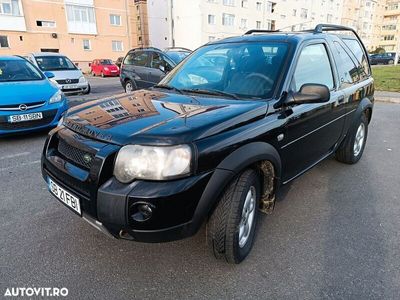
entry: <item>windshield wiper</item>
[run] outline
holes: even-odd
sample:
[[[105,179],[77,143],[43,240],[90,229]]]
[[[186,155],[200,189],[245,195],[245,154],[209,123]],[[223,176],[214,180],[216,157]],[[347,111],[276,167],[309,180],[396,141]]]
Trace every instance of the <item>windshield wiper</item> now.
[[[163,84],[159,84],[152,87],[155,88],[159,88],[163,89],[172,90],[177,92],[181,94],[183,94],[183,92],[179,89],[175,87],[169,85]]]
[[[182,89],[181,91],[185,92],[189,92],[201,94],[214,95],[226,96],[234,99],[238,99],[240,98],[235,95],[230,93],[217,90],[209,89]]]

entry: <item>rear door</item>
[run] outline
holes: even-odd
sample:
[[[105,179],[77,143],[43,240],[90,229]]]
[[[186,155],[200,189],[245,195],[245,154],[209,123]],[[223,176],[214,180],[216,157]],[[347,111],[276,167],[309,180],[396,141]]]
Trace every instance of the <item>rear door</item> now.
[[[145,88],[151,86],[148,81],[149,61],[149,52],[142,50],[136,50],[129,53],[124,60],[123,69],[124,76],[131,80],[136,84],[137,88]]]
[[[291,180],[305,171],[330,154],[336,145],[341,135],[344,123],[345,108],[343,102],[343,93],[338,89],[337,78],[337,72],[332,59],[332,54],[325,39],[307,43],[303,46],[298,55],[295,69],[291,79],[290,92],[298,92],[304,84],[310,83],[326,85],[330,90],[331,95],[329,101],[324,103],[294,105],[287,110],[286,125],[286,142],[281,148],[284,182]]]

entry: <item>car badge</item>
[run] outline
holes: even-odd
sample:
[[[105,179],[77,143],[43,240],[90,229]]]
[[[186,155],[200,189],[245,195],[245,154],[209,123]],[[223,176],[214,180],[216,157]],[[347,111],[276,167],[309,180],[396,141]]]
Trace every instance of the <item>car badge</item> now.
[[[22,104],[20,105],[19,106],[19,110],[22,111],[26,111],[28,107],[26,106],[28,105]]]
[[[66,79],[66,83],[68,84],[71,83],[71,79]]]
[[[83,157],[84,162],[87,164],[88,164],[92,161],[92,157],[88,154],[85,154]]]

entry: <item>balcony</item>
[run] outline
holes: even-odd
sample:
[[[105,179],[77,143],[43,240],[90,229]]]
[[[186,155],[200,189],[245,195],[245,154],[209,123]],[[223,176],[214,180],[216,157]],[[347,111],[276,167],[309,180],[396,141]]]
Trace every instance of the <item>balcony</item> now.
[[[12,15],[0,14],[0,30],[11,31],[26,31],[26,25],[24,16],[18,16]]]

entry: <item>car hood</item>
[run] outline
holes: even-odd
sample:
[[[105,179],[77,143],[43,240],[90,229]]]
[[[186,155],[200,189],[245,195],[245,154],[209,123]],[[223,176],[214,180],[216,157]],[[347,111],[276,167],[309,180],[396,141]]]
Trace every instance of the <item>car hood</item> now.
[[[131,94],[124,94],[99,100],[92,101],[70,109],[65,116],[64,125],[74,131],[86,136],[100,140],[120,145],[133,144],[148,144],[165,145],[187,143],[215,134],[265,116],[267,109],[267,102],[261,101],[247,101],[205,97],[199,97],[154,91],[139,90]]]
[[[73,79],[78,79],[82,76],[83,76],[82,72],[79,69],[75,70],[69,70],[53,71],[49,71],[55,75],[54,80],[58,80]]]
[[[48,101],[58,90],[58,88],[46,79],[42,80],[34,81],[30,81],[8,82],[0,83],[0,105],[28,104],[30,103]]]

